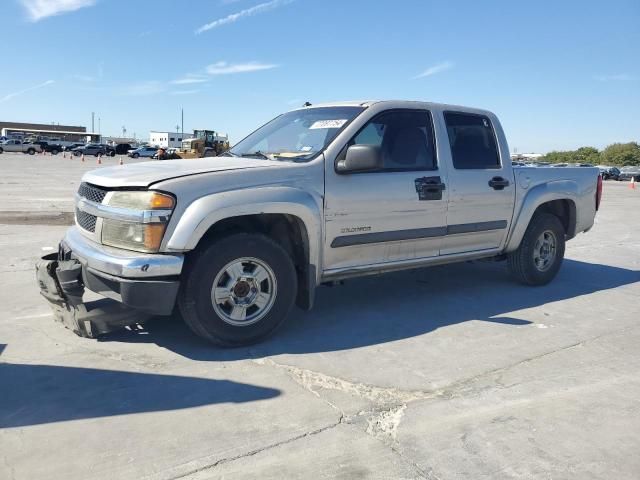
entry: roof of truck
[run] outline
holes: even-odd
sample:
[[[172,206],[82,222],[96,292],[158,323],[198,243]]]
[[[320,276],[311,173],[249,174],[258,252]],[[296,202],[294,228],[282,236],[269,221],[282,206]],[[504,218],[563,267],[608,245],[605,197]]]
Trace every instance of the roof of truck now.
[[[436,108],[444,110],[461,110],[485,114],[490,113],[488,110],[472,107],[457,105],[432,102],[409,100],[357,100],[353,101],[340,101],[312,104],[309,106],[303,106],[298,108],[299,109],[326,107],[360,106],[367,107],[380,104],[390,108],[402,108],[413,107]]]

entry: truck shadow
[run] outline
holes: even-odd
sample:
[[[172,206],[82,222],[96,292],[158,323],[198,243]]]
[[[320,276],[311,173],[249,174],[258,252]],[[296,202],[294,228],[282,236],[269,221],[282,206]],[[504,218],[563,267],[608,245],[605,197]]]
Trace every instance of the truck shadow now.
[[[221,403],[240,403],[272,398],[281,394],[279,390],[230,381],[191,377],[46,365],[0,363],[0,428],[20,427],[64,421],[138,413],[181,409]]]
[[[478,320],[518,327],[532,322],[513,317],[513,312],[615,288],[640,281],[640,272],[616,267],[566,259],[558,276],[551,284],[541,287],[530,287],[517,284],[510,279],[504,264],[480,262],[459,264],[388,274],[383,276],[354,279],[339,287],[323,287],[318,290],[314,309],[310,312],[294,310],[285,326],[269,339],[258,345],[233,349],[218,349],[196,337],[178,317],[164,317],[151,320],[139,330],[120,331],[102,337],[99,341],[138,342],[152,342],[191,359],[202,360],[236,360],[288,353],[295,354],[335,351],[385,343],[421,335],[446,326],[473,320]]]

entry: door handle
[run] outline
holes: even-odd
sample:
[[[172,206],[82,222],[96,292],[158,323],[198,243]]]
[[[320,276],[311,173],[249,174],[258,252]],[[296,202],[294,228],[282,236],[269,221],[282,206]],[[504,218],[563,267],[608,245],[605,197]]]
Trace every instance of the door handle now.
[[[441,178],[438,176],[433,177],[425,177],[414,179],[415,187],[419,200],[442,200],[442,191],[446,189],[445,184],[441,182]]]
[[[502,177],[498,176],[497,176],[489,180],[488,185],[494,189],[495,190],[502,190],[506,187],[510,185],[510,182]]]

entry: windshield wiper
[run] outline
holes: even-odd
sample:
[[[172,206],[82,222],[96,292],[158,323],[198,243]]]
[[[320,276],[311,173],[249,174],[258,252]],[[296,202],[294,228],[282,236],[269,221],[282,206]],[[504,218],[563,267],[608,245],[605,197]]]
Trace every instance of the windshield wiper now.
[[[228,150],[226,151],[219,156],[228,156],[233,157],[237,157],[239,156],[235,154]]]
[[[256,152],[242,154],[241,157],[255,157],[262,158],[268,160],[274,160],[276,159],[272,156],[266,153],[262,152],[258,150],[259,151],[254,151]]]

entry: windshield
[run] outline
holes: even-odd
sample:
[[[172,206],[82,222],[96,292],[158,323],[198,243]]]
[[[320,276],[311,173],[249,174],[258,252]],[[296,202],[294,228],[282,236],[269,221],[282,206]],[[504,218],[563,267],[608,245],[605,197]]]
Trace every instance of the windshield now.
[[[236,156],[257,157],[262,157],[303,161],[311,158],[321,151],[333,140],[340,130],[364,110],[364,107],[319,107],[288,112],[276,118],[251,134],[232,148],[229,153]]]

